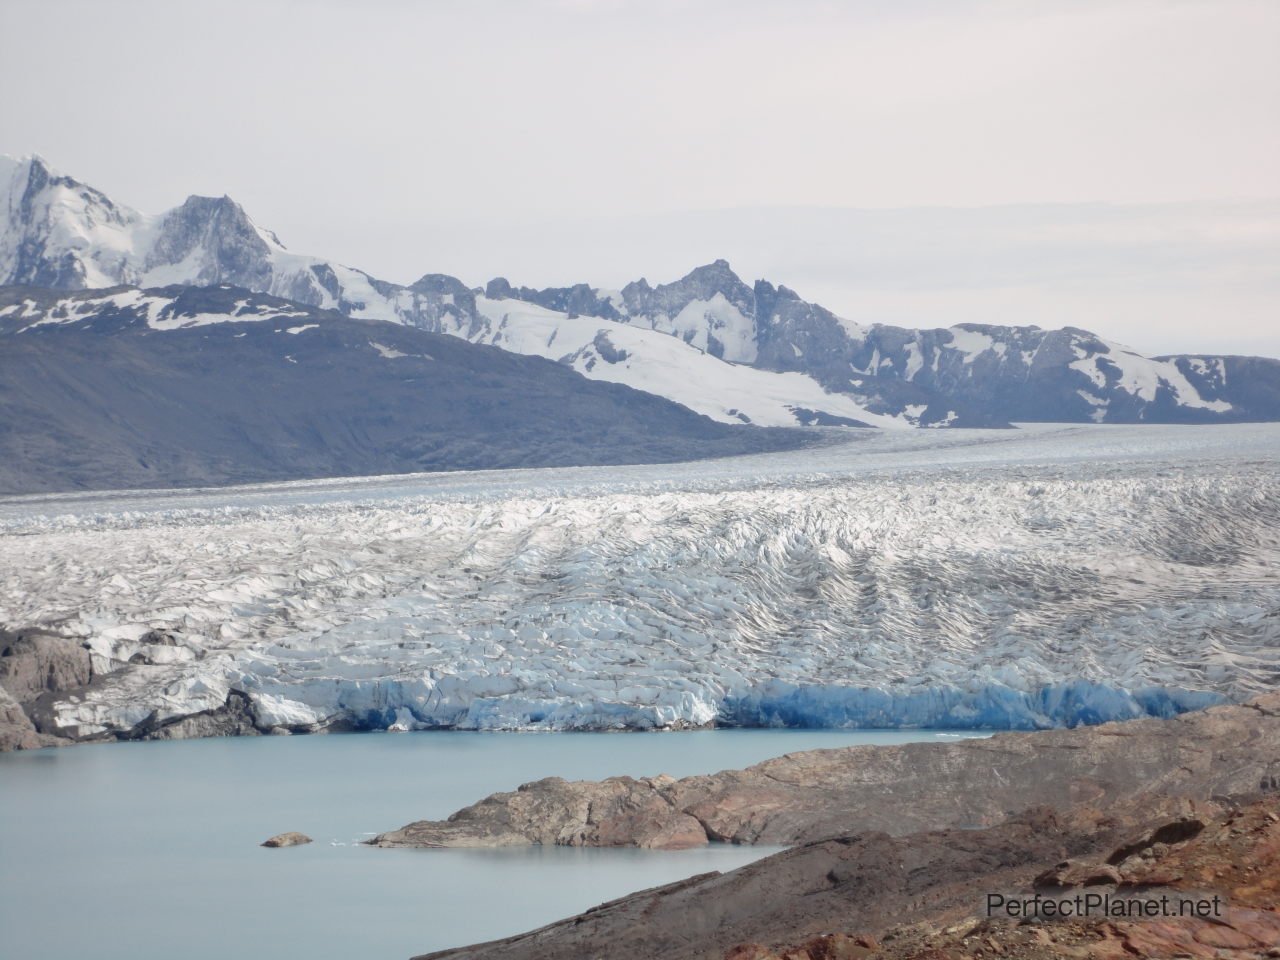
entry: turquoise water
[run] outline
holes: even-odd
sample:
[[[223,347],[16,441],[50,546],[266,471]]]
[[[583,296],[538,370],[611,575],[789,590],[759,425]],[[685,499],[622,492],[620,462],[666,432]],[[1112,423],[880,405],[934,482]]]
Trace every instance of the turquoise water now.
[[[417,953],[510,935],[559,919],[623,894],[711,870],[730,870],[775,849],[723,846],[680,852],[599,849],[377,850],[357,841],[417,819],[438,819],[491,792],[550,775],[594,779],[617,774],[681,776],[737,767],[799,749],[956,737],[927,731],[830,731],[724,730],[655,734],[495,734],[458,732],[218,739],[91,746],[0,755],[0,956],[10,960],[174,960],[302,958],[309,960],[401,960]],[[272,851],[257,844],[287,830],[302,830],[317,843]]]

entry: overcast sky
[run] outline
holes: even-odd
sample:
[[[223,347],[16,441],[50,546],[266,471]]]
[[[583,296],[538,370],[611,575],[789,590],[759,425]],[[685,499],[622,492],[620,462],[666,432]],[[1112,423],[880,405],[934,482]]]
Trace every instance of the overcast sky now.
[[[527,285],[671,280],[697,263],[726,255],[749,281],[763,274],[860,321],[935,326],[965,320],[1083,326],[1149,351],[1280,352],[1280,67],[1280,4],[1271,0],[789,0],[530,0],[526,2],[109,0],[0,0],[0,153],[44,155],[54,166],[145,212],[160,212],[192,193],[233,196],[292,249],[329,256],[403,283],[425,272],[451,272],[476,285],[499,273]]]

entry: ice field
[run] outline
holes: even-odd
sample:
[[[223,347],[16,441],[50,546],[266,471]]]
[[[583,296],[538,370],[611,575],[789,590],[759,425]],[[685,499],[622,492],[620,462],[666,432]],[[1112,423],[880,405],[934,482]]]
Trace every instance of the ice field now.
[[[827,431],[829,444],[804,451],[670,465],[480,472],[286,483],[212,490],[47,495],[0,498],[0,623],[40,627],[90,643],[98,679],[53,707],[62,733],[76,738],[121,734],[221,707],[233,690],[247,695],[259,729],[640,729],[705,725],[1039,727],[1163,713],[1246,697],[1280,680],[1280,423],[1197,427],[1034,425],[1014,431]],[[141,642],[153,630],[170,635],[174,643]]]

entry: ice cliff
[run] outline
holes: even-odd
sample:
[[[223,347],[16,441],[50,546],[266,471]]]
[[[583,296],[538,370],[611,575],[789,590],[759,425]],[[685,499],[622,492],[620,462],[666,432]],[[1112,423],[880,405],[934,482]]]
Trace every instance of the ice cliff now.
[[[181,735],[183,719],[224,709],[231,694],[246,697],[256,729],[647,729],[709,724],[1037,728],[1175,712],[1261,693],[1280,678],[1280,470],[1280,427],[1043,427],[1011,433],[886,434],[816,450],[682,465],[462,474],[358,483],[314,482],[195,493],[13,498],[0,503],[0,621],[39,626],[90,645],[96,680],[49,707],[49,731],[73,738]]]

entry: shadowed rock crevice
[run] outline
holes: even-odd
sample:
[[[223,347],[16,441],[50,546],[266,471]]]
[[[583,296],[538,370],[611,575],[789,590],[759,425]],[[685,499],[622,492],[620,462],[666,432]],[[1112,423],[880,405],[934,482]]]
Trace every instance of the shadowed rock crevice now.
[[[183,739],[197,737],[252,736],[270,732],[270,727],[264,728],[259,725],[253,711],[250,697],[238,691],[230,691],[223,705],[213,710],[161,720],[154,711],[146,719],[131,730],[116,735],[120,740],[152,740]]]

